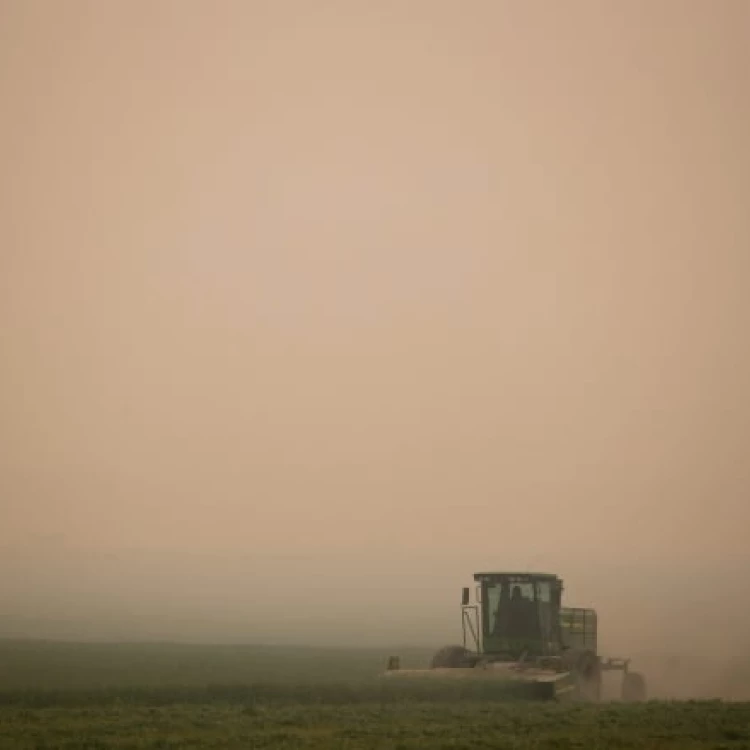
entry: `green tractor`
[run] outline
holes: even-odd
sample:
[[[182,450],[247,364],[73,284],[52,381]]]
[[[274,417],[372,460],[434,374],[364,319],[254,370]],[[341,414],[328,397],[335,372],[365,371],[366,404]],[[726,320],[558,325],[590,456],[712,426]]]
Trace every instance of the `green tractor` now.
[[[493,572],[475,574],[476,596],[472,604],[469,587],[462,590],[462,618],[463,644],[446,646],[434,654],[429,670],[401,670],[399,657],[390,657],[386,674],[392,677],[420,677],[478,679],[503,679],[526,689],[526,694],[549,699],[575,698],[579,700],[598,701],[601,697],[603,672],[616,670],[622,673],[621,698],[629,702],[646,700],[645,678],[639,673],[629,670],[629,659],[601,658],[597,646],[597,613],[592,609],[562,606],[563,581],[554,574]]]

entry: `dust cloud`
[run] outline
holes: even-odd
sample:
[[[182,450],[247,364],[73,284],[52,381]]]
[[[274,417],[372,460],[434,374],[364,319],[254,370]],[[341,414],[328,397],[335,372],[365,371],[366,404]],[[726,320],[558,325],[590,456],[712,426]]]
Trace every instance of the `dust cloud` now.
[[[750,200],[750,7],[744,0],[635,2],[379,2],[260,0],[117,2],[0,0],[0,567],[0,635],[62,638],[443,645],[459,635],[458,592],[481,569],[547,569],[564,576],[570,601],[599,609],[604,650],[646,663],[663,693],[747,692],[750,446],[749,354]]]

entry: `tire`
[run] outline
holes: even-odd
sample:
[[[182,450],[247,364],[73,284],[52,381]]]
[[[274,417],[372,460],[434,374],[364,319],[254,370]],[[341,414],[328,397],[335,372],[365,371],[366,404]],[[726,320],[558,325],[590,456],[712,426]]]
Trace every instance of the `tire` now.
[[[623,677],[621,689],[621,697],[623,701],[632,703],[645,701],[647,696],[646,685],[645,679],[642,674],[635,672],[626,672]]]
[[[448,645],[438,650],[433,656],[431,661],[430,668],[434,669],[439,668],[460,668],[473,667],[476,662],[474,654],[462,646],[456,645]]]
[[[601,665],[598,656],[591,651],[583,651],[573,656],[571,667],[575,683],[575,696],[577,700],[589,702],[597,702],[601,700],[602,678]]]

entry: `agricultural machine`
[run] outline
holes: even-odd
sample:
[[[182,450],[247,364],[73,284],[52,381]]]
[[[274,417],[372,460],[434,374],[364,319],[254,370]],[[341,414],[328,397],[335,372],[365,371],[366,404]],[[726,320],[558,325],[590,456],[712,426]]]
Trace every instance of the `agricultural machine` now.
[[[633,702],[646,700],[645,678],[639,673],[630,671],[628,659],[600,657],[597,647],[597,613],[592,609],[562,606],[563,581],[554,574],[496,572],[475,574],[476,594],[472,604],[469,588],[463,588],[461,609],[463,645],[446,646],[435,653],[429,669],[401,669],[399,657],[390,657],[386,676],[402,678],[431,678],[493,680],[503,679],[529,697],[540,699],[574,698],[579,700],[596,701],[601,697],[603,672],[618,671],[622,673],[621,696],[623,700]]]

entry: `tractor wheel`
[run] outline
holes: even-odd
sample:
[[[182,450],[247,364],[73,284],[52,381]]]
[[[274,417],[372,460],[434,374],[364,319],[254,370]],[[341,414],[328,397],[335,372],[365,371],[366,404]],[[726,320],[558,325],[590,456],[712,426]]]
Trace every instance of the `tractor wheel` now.
[[[473,667],[476,661],[474,654],[462,646],[456,645],[448,645],[438,650],[434,655],[429,666],[433,669],[440,668],[460,668]]]
[[[645,679],[642,674],[635,672],[626,672],[623,677],[621,691],[621,697],[624,702],[642,702],[646,700],[646,684]]]
[[[576,655],[572,664],[572,670],[575,682],[575,694],[577,699],[588,702],[597,702],[601,699],[602,673],[600,661],[596,654],[590,651],[583,651]]]

